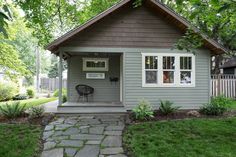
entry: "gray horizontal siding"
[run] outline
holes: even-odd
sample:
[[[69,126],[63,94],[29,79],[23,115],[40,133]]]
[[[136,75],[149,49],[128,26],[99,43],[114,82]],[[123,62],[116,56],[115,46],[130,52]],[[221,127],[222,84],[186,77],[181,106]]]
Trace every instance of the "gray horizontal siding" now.
[[[143,98],[151,102],[154,108],[159,108],[159,100],[168,100],[173,101],[176,106],[182,106],[182,108],[188,109],[195,108],[199,108],[203,104],[209,102],[209,81],[210,75],[209,71],[210,53],[207,51],[199,51],[196,55],[196,87],[154,87],[150,88],[146,87],[142,87],[142,61],[141,52],[125,53],[125,67],[124,76],[125,74],[124,83],[125,81],[124,89],[125,93],[124,95],[124,99],[127,109],[133,108],[137,105],[139,100]]]
[[[68,40],[63,46],[69,46],[92,47],[132,47],[155,48],[168,48],[172,47],[175,42],[181,37],[182,33],[176,28],[170,24],[165,21],[164,18],[160,17],[158,14],[154,13],[144,6],[138,8],[134,8],[131,4],[130,6],[126,6],[114,13],[109,15],[83,31],[79,33],[74,37]]]
[[[78,100],[78,95],[75,89],[75,86],[79,84],[85,84],[90,86],[94,88],[94,92],[93,96],[89,98],[89,101],[102,102],[108,101],[115,102],[119,102],[120,100],[120,82],[115,83],[111,83],[109,79],[109,77],[119,77],[120,75],[120,59],[119,55],[115,55],[108,57],[109,59],[109,71],[104,72],[106,78],[101,80],[97,79],[86,79],[86,72],[82,71],[82,58],[87,56],[83,56],[79,55],[81,56],[74,56],[70,58],[68,76],[69,79],[68,84],[69,96],[68,94],[69,100],[70,102],[74,102]],[[97,57],[93,56],[88,58],[97,58],[95,57],[102,58],[97,56],[95,56]]]

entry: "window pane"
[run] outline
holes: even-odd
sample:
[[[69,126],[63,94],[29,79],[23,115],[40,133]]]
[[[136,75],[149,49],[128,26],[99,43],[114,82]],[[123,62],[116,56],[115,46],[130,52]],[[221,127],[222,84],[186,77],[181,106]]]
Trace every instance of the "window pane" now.
[[[105,62],[103,61],[87,61],[86,64],[87,67],[90,68],[96,67],[100,68],[104,68],[105,66]]]
[[[175,69],[175,66],[174,68],[175,64],[175,57],[171,57],[167,56],[165,57],[163,57],[163,69]]]
[[[157,71],[146,71],[146,83],[157,83]]]
[[[174,83],[174,72],[172,71],[163,71],[163,83]]]
[[[192,57],[180,57],[180,69],[192,69]]]
[[[158,61],[158,60],[157,56],[146,56],[145,59],[145,69],[157,69]]]
[[[182,84],[191,84],[191,72],[189,71],[182,71],[181,73],[180,71],[181,83]]]

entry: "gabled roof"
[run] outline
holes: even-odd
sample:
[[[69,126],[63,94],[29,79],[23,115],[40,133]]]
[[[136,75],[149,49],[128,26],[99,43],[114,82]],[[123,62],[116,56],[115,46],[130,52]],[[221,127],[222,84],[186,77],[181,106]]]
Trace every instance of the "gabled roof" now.
[[[228,58],[228,62],[227,60],[220,68],[231,68],[236,67],[236,56],[234,57],[233,57],[229,59]]]
[[[56,52],[58,48],[62,43],[66,41],[93,24],[107,16],[118,9],[132,1],[133,0],[123,0],[118,3],[101,13],[96,16],[80,26],[71,30],[52,42],[48,45],[47,44],[46,48],[54,53]],[[193,28],[193,30],[197,33],[199,33],[199,30],[191,25],[187,20],[176,13],[158,0],[146,0],[144,1],[147,6],[152,8],[152,9],[157,11],[160,12],[165,15],[167,19],[171,19],[172,23],[174,24],[180,29],[185,32],[189,27]],[[207,37],[206,35],[200,34],[204,40],[204,45],[211,50],[214,54],[219,54],[227,52],[227,51],[222,45],[215,41]]]

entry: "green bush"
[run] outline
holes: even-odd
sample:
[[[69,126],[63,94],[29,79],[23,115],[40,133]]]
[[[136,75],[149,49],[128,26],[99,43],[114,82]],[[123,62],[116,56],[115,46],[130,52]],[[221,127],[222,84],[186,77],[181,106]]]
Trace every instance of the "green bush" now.
[[[212,98],[210,103],[204,105],[200,108],[200,112],[203,114],[208,115],[214,115],[216,116],[221,115],[225,112],[226,112],[229,107],[233,102],[232,100],[223,96],[217,96],[219,97]]]
[[[14,100],[24,100],[28,99],[28,96],[24,94],[18,94],[14,96],[13,99]]]
[[[132,110],[134,114],[136,119],[140,120],[144,120],[150,118],[152,118],[154,114],[154,112],[152,108],[150,103],[149,102],[145,100],[141,100],[138,105],[137,107],[136,107]]]
[[[62,91],[62,99],[64,100],[62,100],[64,104],[67,100],[67,90],[63,88]],[[54,97],[58,97],[59,93],[59,90],[58,89],[54,91],[53,95]]]
[[[31,107],[29,110],[29,114],[31,118],[38,118],[42,117],[43,114],[45,110],[43,106],[33,106],[35,107]]]
[[[173,102],[167,101],[162,101],[161,99],[160,104],[160,105],[159,109],[161,113],[161,114],[166,115],[172,114],[173,113],[177,111],[180,107],[174,106],[173,107]]]
[[[10,82],[0,82],[0,101],[6,101],[12,99],[18,92],[18,87],[16,83]]]
[[[6,105],[4,105],[0,106],[0,113],[4,116],[11,119],[14,118],[15,118],[19,117],[23,115],[25,111],[25,108],[26,104],[22,104],[19,102],[13,102],[11,103],[6,103]]]
[[[35,90],[32,88],[28,88],[26,91],[29,98],[34,98],[35,96]]]

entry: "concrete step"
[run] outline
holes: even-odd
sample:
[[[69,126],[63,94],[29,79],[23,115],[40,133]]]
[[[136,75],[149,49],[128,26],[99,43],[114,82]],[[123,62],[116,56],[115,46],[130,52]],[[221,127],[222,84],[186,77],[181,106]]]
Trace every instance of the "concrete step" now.
[[[57,114],[123,114],[127,112],[124,106],[85,106],[58,106],[57,110]]]

